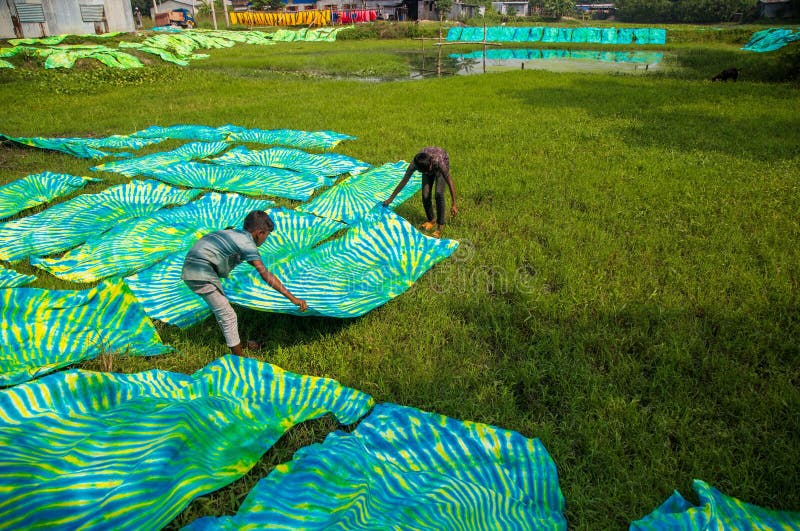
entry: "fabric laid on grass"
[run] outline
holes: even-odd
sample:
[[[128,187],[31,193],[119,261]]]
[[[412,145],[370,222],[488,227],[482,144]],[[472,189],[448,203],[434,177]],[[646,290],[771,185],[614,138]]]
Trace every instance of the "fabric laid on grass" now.
[[[251,151],[243,146],[239,146],[211,160],[211,162],[223,165],[266,166],[291,170],[298,172],[330,177],[346,174],[356,175],[371,168],[370,164],[345,155],[332,153],[313,154],[297,149],[282,148],[278,147],[259,151]]]
[[[565,530],[564,499],[560,489],[555,463],[539,439],[527,439],[519,433],[473,422],[466,422],[393,404],[378,404],[351,434],[338,431],[328,435],[323,443],[300,448],[291,462],[280,465],[254,487],[235,516],[200,518],[185,528],[190,531],[253,529],[312,529],[349,530],[368,529],[460,530]]]
[[[299,211],[311,213],[319,216],[344,222],[350,225],[357,223],[362,216],[371,211],[376,204],[386,200],[402,178],[408,166],[406,162],[400,161],[393,163],[388,163],[342,181],[324,192],[309,202],[298,207]],[[421,189],[421,176],[416,171],[407,184],[389,207],[395,208]]]
[[[519,28],[502,26],[486,28],[485,37],[488,42],[544,42],[548,43],[567,42],[616,44],[661,45],[666,44],[666,30],[661,28],[569,28],[541,27]],[[477,42],[484,40],[484,29],[475,27],[456,27],[449,29],[446,41]]]
[[[354,139],[352,136],[327,130],[317,131],[308,131],[285,129],[264,130],[260,129],[249,129],[228,124],[218,127],[195,125],[152,126],[146,129],[135,132],[131,136],[135,138],[158,138],[189,139],[211,141],[242,142],[258,143],[270,145],[277,145],[301,148],[332,149],[342,141]]]
[[[0,267],[0,288],[8,288],[24,286],[35,281],[36,277],[32,275],[27,275],[21,274],[13,270],[7,269],[1,266]]]
[[[513,60],[544,60],[567,59],[622,63],[658,64],[663,60],[663,53],[657,52],[618,52],[608,51],[574,50],[530,49],[516,48],[512,49],[496,49],[486,50],[485,59],[502,61]],[[466,60],[480,59],[484,58],[484,51],[478,51],[460,54],[450,54],[451,59]]]
[[[87,182],[100,182],[100,178],[83,177],[47,172],[33,174],[0,187],[0,219],[14,215],[28,208],[42,204],[80,189],[84,187]]]
[[[199,58],[197,53],[187,57],[180,56],[168,50],[144,45],[140,43],[130,42],[123,41],[119,43],[119,48],[134,49],[141,52],[157,55],[163,60],[181,66],[188,66],[189,62],[189,59],[195,59]]]
[[[9,528],[161,530],[195,498],[225,486],[244,475],[291,426],[332,412],[341,424],[352,424],[369,411],[373,402],[370,396],[329,379],[294,374],[252,359],[225,356],[191,375],[152,370],[133,375],[70,370],[0,392],[0,519]]]
[[[39,38],[21,38],[8,40],[8,43],[14,46],[23,45],[39,44],[44,45],[57,45],[64,41],[69,35],[64,34],[62,35],[51,36]]]
[[[772,28],[765,30],[755,32],[750,39],[741,49],[743,50],[757,52],[767,52],[779,49],[793,42],[800,40],[800,28],[794,31],[790,28]]]
[[[183,205],[201,193],[199,190],[182,190],[153,180],[135,181],[112,187],[96,194],[84,194],[53,206],[39,213],[0,224],[0,260],[16,261],[30,256],[44,256],[72,248],[126,220],[149,215],[167,205]]]
[[[15,66],[11,63],[3,59],[0,59],[0,68],[6,68],[13,69],[14,67]]]
[[[309,311],[301,314],[293,304],[268,286],[255,271],[243,269],[237,271],[222,285],[231,302],[257,310],[304,315],[321,315],[340,318],[351,318],[363,315],[405,292],[426,272],[437,263],[451,255],[458,246],[458,241],[426,237],[405,220],[388,209],[378,205],[342,236],[319,245],[310,252],[303,254],[270,269],[291,292],[308,303]]]
[[[693,480],[693,488],[699,497],[700,505],[696,506],[686,500],[676,491],[661,506],[645,517],[632,523],[630,527],[630,531],[700,531],[723,530],[800,530],[800,512],[788,512],[765,509],[728,496],[700,480]]]
[[[281,168],[205,164],[190,161],[147,170],[143,173],[165,182],[187,187],[239,193],[256,196],[267,195],[302,201],[308,200],[318,187],[332,186],[334,180],[306,173],[299,173]]]
[[[159,335],[139,304],[123,282],[103,282],[96,287],[85,291],[18,288],[0,290],[0,315],[3,325],[0,329],[0,386],[13,385],[82,360],[93,358],[105,352],[114,352],[148,356],[156,355],[171,351],[171,347],[162,344]]]
[[[181,162],[209,157],[219,153],[227,148],[228,144],[224,142],[193,142],[170,151],[152,154],[130,159],[107,162],[90,168],[92,170],[118,173],[130,177],[147,173],[148,171]]]
[[[151,267],[124,279],[151,318],[184,328],[200,322],[211,314],[204,301],[188,289],[181,279],[181,273],[186,251],[180,251],[173,254]],[[281,208],[266,210],[274,222],[275,228],[259,249],[262,260],[269,270],[273,270],[277,265],[309,250],[318,243],[328,238],[345,227],[341,223],[307,214]],[[246,269],[253,269],[247,264],[242,264],[233,271],[234,276]]]
[[[138,58],[128,53],[104,46],[95,46],[90,49],[71,48],[65,49],[55,49],[48,55],[44,65],[44,69],[67,68],[73,68],[76,61],[83,59],[93,59],[98,61],[108,67],[122,69],[141,68],[144,66]]]
[[[53,138],[31,137],[13,137],[0,134],[0,139],[31,147],[62,152],[81,158],[102,158],[112,156],[127,156],[127,153],[107,152],[98,148],[127,149],[137,150],[145,146],[161,142],[165,139],[154,139],[131,138],[126,136],[116,135],[99,138]]]
[[[150,216],[131,219],[116,226],[104,233],[96,235],[80,246],[57,258],[31,258],[31,264],[45,270],[61,279],[76,282],[93,282],[107,277],[128,275],[145,268],[176,252],[186,252],[199,238],[210,232],[232,226],[240,228],[247,213],[253,210],[265,210],[274,205],[272,201],[249,199],[236,194],[223,194],[211,193],[184,206],[157,211]]]

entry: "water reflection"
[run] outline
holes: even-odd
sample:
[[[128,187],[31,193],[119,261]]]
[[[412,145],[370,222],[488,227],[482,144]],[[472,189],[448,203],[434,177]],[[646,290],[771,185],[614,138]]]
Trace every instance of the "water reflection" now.
[[[467,53],[455,53],[444,56],[440,53],[433,55],[420,54],[411,59],[412,79],[442,76],[480,74],[478,73],[526,69],[543,69],[562,72],[594,71],[601,72],[626,71],[633,73],[642,73],[659,68],[663,60],[663,53],[643,51],[608,51],[549,49],[516,49],[495,49],[479,50]]]

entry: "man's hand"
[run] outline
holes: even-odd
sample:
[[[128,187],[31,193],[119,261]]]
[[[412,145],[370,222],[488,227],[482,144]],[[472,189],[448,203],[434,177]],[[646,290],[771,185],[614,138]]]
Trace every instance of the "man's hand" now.
[[[458,213],[458,209],[456,205],[454,205],[456,204],[452,205],[450,211],[452,216],[455,217],[456,217]]]
[[[292,301],[295,305],[297,305],[299,309],[301,312],[305,312],[308,308],[308,306],[305,300],[300,299],[296,299]]]

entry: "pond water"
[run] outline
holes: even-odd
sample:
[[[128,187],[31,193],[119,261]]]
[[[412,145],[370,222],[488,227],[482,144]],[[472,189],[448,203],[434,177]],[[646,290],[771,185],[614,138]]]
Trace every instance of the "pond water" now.
[[[607,51],[552,49],[491,49],[455,54],[417,54],[411,61],[411,78],[416,79],[439,76],[468,75],[524,69],[537,69],[561,72],[601,72],[605,73],[622,72],[640,74],[662,68],[663,53],[644,51]]]

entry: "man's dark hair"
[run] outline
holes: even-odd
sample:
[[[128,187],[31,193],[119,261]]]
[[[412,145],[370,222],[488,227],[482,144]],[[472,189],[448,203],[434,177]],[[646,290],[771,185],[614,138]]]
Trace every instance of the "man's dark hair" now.
[[[243,225],[244,230],[250,232],[255,232],[260,230],[264,230],[271,232],[274,228],[274,222],[266,212],[259,210],[252,211],[245,217]]]
[[[415,168],[416,168],[422,171],[429,171],[431,168],[433,160],[429,154],[425,152],[418,152],[414,157],[413,161]]]

